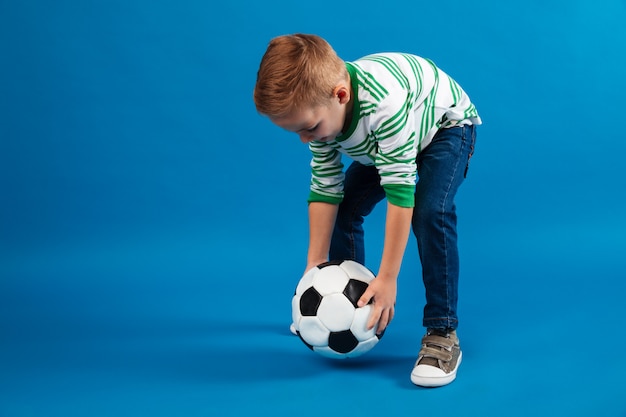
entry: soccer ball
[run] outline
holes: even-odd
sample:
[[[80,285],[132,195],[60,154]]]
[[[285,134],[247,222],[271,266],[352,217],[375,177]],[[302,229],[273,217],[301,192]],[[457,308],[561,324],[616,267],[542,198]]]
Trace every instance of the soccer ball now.
[[[307,271],[298,283],[292,301],[292,315],[294,326],[299,337],[310,349],[324,356],[338,359],[356,357],[368,352],[377,344],[382,335],[376,335],[377,326],[369,330],[366,325],[372,308],[370,304],[357,308],[357,302],[374,276],[366,267],[354,261],[346,260],[323,263]]]

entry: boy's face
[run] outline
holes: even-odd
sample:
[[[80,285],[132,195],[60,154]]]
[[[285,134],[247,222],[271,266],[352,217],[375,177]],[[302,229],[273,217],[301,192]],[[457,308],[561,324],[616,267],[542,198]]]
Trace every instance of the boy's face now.
[[[347,112],[351,103],[349,89],[347,93],[344,89],[336,89],[335,96],[325,105],[297,110],[287,116],[278,118],[271,117],[270,119],[273,123],[286,130],[298,134],[302,142],[306,144],[313,141],[326,142],[334,139],[341,134],[343,128],[346,120]]]

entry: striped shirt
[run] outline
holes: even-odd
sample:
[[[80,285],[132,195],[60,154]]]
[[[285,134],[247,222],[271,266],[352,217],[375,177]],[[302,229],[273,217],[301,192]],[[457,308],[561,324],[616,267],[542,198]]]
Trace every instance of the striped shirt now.
[[[378,170],[388,201],[399,206],[410,207],[414,205],[414,193],[417,174],[416,163],[417,154],[429,145],[438,130],[466,124],[482,124],[475,107],[459,85],[431,61],[414,55],[398,53],[382,53],[367,56],[353,62],[346,62],[354,96],[354,104],[351,124],[345,133],[327,142],[311,142],[309,146],[313,156],[311,163],[312,172],[309,202],[319,201],[337,204],[343,199],[343,171],[342,154],[365,165],[375,165]]]

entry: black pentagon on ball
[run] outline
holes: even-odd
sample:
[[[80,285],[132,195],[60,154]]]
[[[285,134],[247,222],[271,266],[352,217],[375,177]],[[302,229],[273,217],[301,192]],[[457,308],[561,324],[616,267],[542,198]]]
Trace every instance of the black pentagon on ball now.
[[[303,316],[315,316],[317,313],[320,304],[322,300],[322,296],[314,287],[310,287],[303,293],[300,299],[300,311]]]
[[[336,332],[331,332],[329,336],[328,345],[331,349],[339,353],[344,354],[351,352],[357,346],[359,342],[349,329],[344,331]]]
[[[360,298],[366,290],[368,286],[368,284],[362,281],[354,279],[350,279],[343,291],[343,293],[350,301],[355,308],[357,308],[357,303]]]
[[[322,269],[329,266],[337,265],[341,265],[344,261],[340,260],[330,260],[332,261],[325,262],[318,265],[317,264],[317,268]]]

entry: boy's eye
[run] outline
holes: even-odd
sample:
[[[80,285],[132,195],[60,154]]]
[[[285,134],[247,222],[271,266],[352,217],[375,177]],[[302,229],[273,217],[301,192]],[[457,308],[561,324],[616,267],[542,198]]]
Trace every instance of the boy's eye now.
[[[310,128],[306,129],[307,132],[312,132],[316,130],[319,125],[320,124],[316,125]]]

